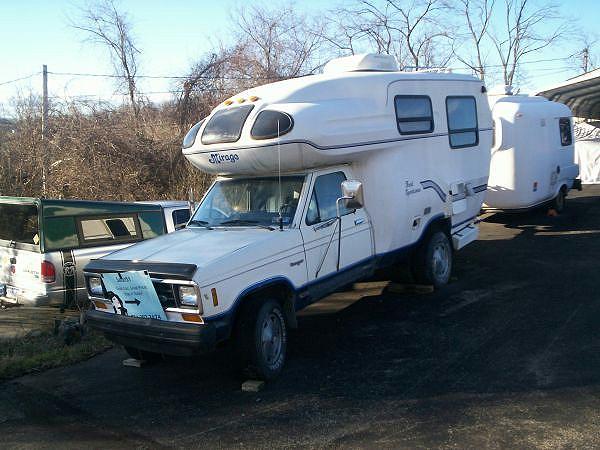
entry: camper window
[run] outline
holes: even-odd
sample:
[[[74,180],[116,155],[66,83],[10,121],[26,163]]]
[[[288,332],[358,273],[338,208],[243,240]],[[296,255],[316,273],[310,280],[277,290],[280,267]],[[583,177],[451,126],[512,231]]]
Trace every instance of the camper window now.
[[[139,240],[140,233],[139,230],[139,225],[134,214],[127,216],[117,216],[87,217],[78,219],[78,226],[80,233],[82,245],[100,245],[106,243],[114,243],[115,241],[128,242]]]
[[[256,140],[276,138],[289,132],[293,126],[293,120],[291,116],[284,112],[269,110],[264,110],[259,113],[251,130],[251,137]]]
[[[478,145],[478,128],[476,102],[474,97],[470,96],[451,96],[446,98],[446,110],[447,114],[449,139],[451,148],[460,148]]]
[[[239,140],[243,126],[254,105],[245,105],[227,108],[217,111],[210,119],[204,128],[201,140],[202,144],[230,143]]]
[[[37,246],[39,242],[38,217],[38,207],[34,204],[0,204],[0,240],[13,242],[17,245],[22,244],[29,244]]]
[[[431,99],[427,96],[415,96],[398,95],[394,97],[398,131],[403,135],[410,134],[429,133],[434,130],[434,126]]]
[[[335,172],[329,174],[318,176],[314,185],[313,191],[306,215],[306,225],[312,225],[332,219],[337,217],[336,202],[338,198],[342,197],[341,184],[346,178],[343,172]],[[342,216],[350,213],[355,210],[346,209],[342,202],[340,205],[340,213]]]
[[[561,146],[567,146],[572,145],[572,141],[571,122],[570,118],[564,117],[559,119],[559,126],[561,142]]]

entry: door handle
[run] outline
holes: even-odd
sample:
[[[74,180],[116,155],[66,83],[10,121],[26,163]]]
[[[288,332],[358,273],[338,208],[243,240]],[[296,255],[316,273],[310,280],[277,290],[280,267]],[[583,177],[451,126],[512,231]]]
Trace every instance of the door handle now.
[[[365,219],[363,218],[358,218],[354,220],[355,227],[357,225],[359,225],[365,222]]]

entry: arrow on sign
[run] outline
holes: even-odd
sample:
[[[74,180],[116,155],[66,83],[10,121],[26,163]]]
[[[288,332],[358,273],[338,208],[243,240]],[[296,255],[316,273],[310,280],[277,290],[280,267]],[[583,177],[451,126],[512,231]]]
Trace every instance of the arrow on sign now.
[[[137,299],[132,300],[134,301],[125,301],[126,304],[136,304],[138,307],[141,302]]]

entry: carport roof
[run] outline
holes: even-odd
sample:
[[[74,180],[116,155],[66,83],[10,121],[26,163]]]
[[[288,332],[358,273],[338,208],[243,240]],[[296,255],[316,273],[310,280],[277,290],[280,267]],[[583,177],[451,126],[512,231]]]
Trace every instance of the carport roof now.
[[[565,104],[570,107],[576,117],[592,119],[600,119],[600,69],[597,69],[570,79],[562,83],[537,93],[536,95],[543,96],[550,100],[559,102]]]

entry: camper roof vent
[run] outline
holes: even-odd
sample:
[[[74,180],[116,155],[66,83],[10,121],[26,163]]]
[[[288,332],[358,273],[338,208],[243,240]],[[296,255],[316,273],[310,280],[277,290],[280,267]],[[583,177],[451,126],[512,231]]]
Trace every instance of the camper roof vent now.
[[[358,71],[383,71],[387,72],[394,71],[398,71],[398,65],[395,57],[391,55],[375,54],[361,54],[338,58],[337,58],[330,61],[324,66],[323,73],[336,73]]]
[[[513,88],[511,85],[498,85],[488,90],[488,95],[495,96],[514,95]]]

